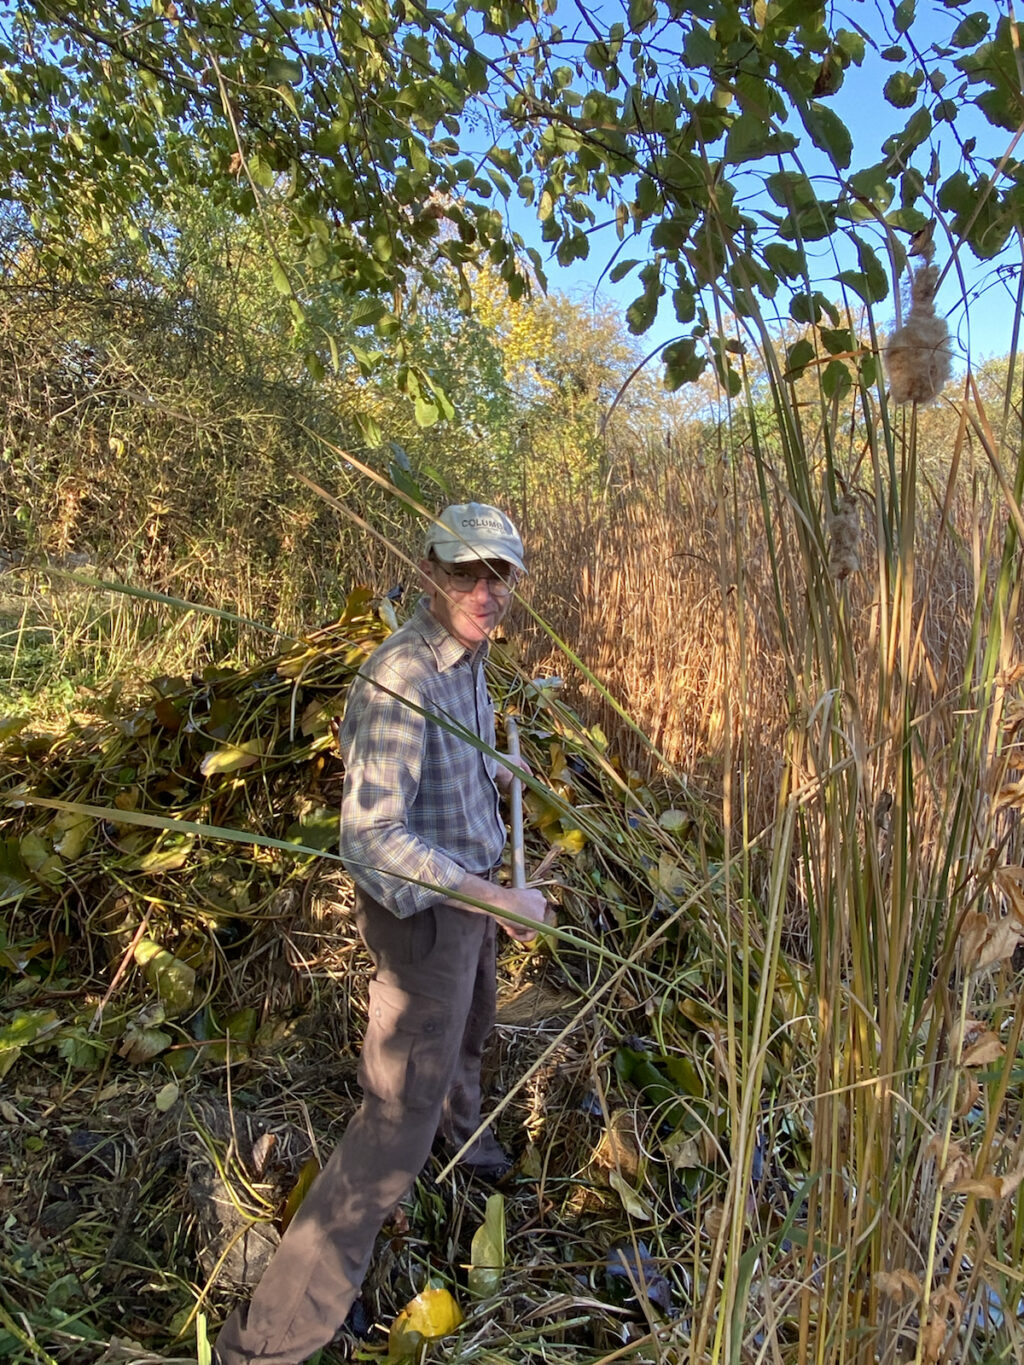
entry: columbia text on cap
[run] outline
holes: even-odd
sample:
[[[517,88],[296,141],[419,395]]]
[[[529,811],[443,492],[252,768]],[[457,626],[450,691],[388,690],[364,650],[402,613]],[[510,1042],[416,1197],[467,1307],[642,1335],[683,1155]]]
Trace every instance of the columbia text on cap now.
[[[505,514],[493,506],[473,502],[448,506],[426,532],[425,550],[443,562],[456,563],[476,559],[498,560],[508,563],[525,572],[523,544],[517,529]]]

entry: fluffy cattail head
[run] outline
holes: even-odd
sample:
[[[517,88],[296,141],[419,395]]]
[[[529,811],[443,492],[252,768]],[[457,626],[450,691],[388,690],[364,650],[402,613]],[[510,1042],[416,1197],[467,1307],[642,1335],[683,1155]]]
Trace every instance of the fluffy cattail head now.
[[[938,396],[950,376],[952,360],[948,328],[945,320],[935,315],[934,299],[939,279],[939,268],[927,261],[915,270],[910,287],[910,306],[906,322],[893,333],[885,354],[892,401],[900,404],[911,402],[926,404]]]
[[[842,496],[836,509],[829,517],[828,565],[830,574],[840,582],[860,569],[859,545],[860,533],[860,522],[856,500],[852,494],[848,493]]]

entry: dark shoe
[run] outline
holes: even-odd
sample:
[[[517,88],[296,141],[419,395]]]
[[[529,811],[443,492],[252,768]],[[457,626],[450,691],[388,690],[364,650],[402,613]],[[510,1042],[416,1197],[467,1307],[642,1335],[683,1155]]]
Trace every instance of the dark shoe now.
[[[482,1184],[496,1186],[502,1185],[512,1173],[516,1164],[511,1158],[506,1157],[502,1160],[482,1164],[468,1163],[461,1163],[459,1167]]]

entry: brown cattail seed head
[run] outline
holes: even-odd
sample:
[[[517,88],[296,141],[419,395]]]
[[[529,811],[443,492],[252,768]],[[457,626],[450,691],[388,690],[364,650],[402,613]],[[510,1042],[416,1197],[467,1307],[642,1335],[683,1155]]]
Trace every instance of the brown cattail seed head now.
[[[828,566],[830,574],[840,582],[861,568],[858,549],[860,534],[860,522],[855,496],[847,494],[840,499],[837,509],[829,516],[829,543]]]

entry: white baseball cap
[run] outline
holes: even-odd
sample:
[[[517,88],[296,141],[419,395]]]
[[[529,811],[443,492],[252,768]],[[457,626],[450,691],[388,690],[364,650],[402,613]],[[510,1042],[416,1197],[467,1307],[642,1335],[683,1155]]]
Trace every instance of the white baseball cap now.
[[[445,563],[459,563],[478,559],[503,561],[526,573],[523,544],[516,527],[504,513],[492,506],[475,502],[448,506],[428,528],[425,541],[425,551]]]

